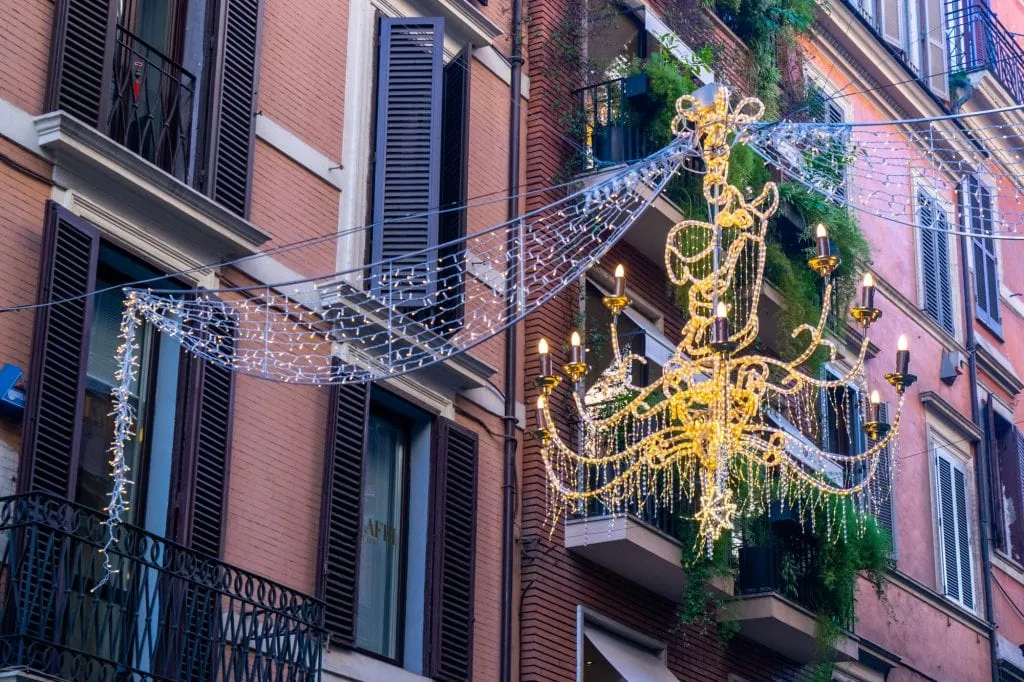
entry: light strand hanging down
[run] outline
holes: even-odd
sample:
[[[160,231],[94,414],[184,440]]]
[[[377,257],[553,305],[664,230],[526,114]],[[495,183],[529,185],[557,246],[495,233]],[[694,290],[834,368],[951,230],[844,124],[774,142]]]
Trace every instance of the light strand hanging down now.
[[[688,316],[679,345],[663,367],[662,377],[645,386],[632,385],[633,366],[646,360],[619,347],[617,319],[630,302],[625,293],[623,268],[617,268],[614,294],[603,299],[611,314],[612,363],[584,393],[582,380],[588,370],[582,338],[574,331],[564,372],[572,386],[571,412],[582,426],[578,448],[560,435],[549,403],[561,378],[553,372],[547,341],[542,341],[536,435],[541,442],[553,514],[593,512],[593,504],[612,516],[639,511],[651,502],[670,513],[680,513],[686,500],[708,550],[736,516],[776,498],[803,514],[822,504],[827,513],[845,514],[844,497],[865,510],[889,492],[878,486],[880,457],[898,431],[905,389],[915,381],[908,368],[909,351],[899,350],[896,371],[886,376],[898,396],[891,426],[879,417],[880,394],[873,390],[870,402],[850,406],[870,436],[870,446],[858,454],[836,454],[819,447],[823,406],[835,398],[835,389],[851,383],[866,389],[865,358],[869,345],[868,330],[881,314],[874,304],[874,284],[867,276],[859,305],[850,312],[864,333],[858,355],[849,370],[832,381],[809,377],[801,367],[822,348],[835,361],[836,350],[825,336],[833,290],[832,273],[839,264],[824,226],[818,226],[817,255],[808,263],[824,280],[822,313],[816,325],[805,324],[792,331],[792,338],[807,342],[797,357],[786,360],[750,352],[759,331],[758,309],[764,282],[766,228],[778,205],[778,191],[771,181],[752,200],[727,182],[731,144],[764,112],[760,101],[748,97],[730,109],[727,88],[712,84],[678,100],[673,132],[698,138],[706,168],[702,189],[712,221],[687,219],[675,224],[666,238],[665,263],[671,282],[685,291]]]

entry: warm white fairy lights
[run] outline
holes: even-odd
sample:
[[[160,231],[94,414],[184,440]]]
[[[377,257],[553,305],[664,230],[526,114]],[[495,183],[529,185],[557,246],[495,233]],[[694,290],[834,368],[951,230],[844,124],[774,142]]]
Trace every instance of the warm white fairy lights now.
[[[778,191],[770,181],[753,200],[727,182],[731,145],[764,110],[758,99],[746,98],[731,109],[726,88],[713,84],[679,100],[673,130],[698,136],[706,169],[702,188],[712,221],[685,219],[671,229],[666,241],[666,268],[672,283],[685,289],[688,314],[681,341],[658,379],[646,386],[632,385],[632,365],[644,359],[619,351],[617,319],[629,302],[624,289],[624,270],[616,269],[616,292],[603,300],[611,315],[612,363],[584,393],[581,382],[588,366],[576,331],[564,373],[578,390],[572,392],[572,409],[583,428],[578,448],[561,437],[549,403],[558,379],[542,359],[536,429],[548,478],[553,511],[584,512],[593,501],[613,515],[642,509],[650,500],[670,512],[685,499],[696,503],[695,516],[708,551],[737,515],[776,497],[804,514],[817,507],[844,517],[836,527],[845,529],[846,497],[862,509],[879,500],[876,474],[882,454],[898,432],[904,389],[914,381],[908,373],[909,350],[897,357],[897,370],[886,377],[899,395],[892,425],[880,423],[877,410],[861,404],[845,406],[847,415],[857,414],[857,424],[828,423],[827,403],[848,400],[843,386],[867,386],[864,363],[869,344],[868,329],[881,314],[873,305],[873,280],[867,279],[861,303],[851,311],[864,332],[858,356],[844,375],[827,381],[806,375],[803,366],[821,348],[835,361],[836,349],[825,336],[833,289],[832,273],[839,264],[824,226],[818,227],[816,254],[808,263],[824,280],[822,313],[816,325],[805,324],[792,331],[793,338],[807,338],[806,348],[794,358],[785,359],[749,352],[759,333],[759,301],[762,292],[768,219],[778,208]],[[819,446],[823,429],[851,432],[862,424],[873,440],[862,452],[838,453]]]

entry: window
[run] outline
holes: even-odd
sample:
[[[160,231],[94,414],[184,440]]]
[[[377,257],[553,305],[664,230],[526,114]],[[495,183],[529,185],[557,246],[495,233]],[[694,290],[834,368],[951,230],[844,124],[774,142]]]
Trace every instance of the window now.
[[[866,449],[866,436],[863,430],[861,395],[855,386],[848,384],[824,390],[820,396],[821,401],[822,427],[822,448],[827,451],[848,456],[859,454]],[[844,465],[843,478],[847,486],[853,485],[864,476],[863,462],[852,465]],[[823,371],[825,380],[834,380],[842,376],[841,370],[827,366]]]
[[[403,582],[406,536],[409,429],[408,423],[397,415],[374,407],[369,418],[362,496],[361,540],[358,597],[357,646],[389,659],[398,659],[401,628],[401,607],[405,590]]]
[[[973,578],[973,567],[967,475],[964,465],[952,455],[944,444],[933,443],[934,456],[937,514],[942,591],[947,597],[971,610],[975,608]]]
[[[836,203],[845,204],[847,200],[848,171],[847,167],[850,162],[848,148],[850,131],[846,129],[838,129],[843,136],[842,140],[833,140],[828,152],[801,161],[808,166],[807,170],[811,172],[818,182],[833,190],[832,197]],[[846,112],[834,94],[830,95],[815,83],[811,82],[807,84],[810,116],[813,121],[834,125],[846,123]]]
[[[595,83],[617,79],[626,75],[628,64],[632,58],[647,58],[648,36],[638,8],[631,8],[626,3],[613,0],[590,2],[590,15],[588,19],[586,47],[587,51],[587,60],[590,66],[590,82]]]
[[[863,14],[875,25],[883,40],[896,50],[901,59],[915,72],[921,75],[921,84],[943,98],[948,97],[948,72],[945,42],[945,20],[942,0],[857,0]]]
[[[920,250],[921,268],[922,306],[924,313],[935,322],[950,335],[955,335],[955,325],[953,313],[953,300],[947,213],[935,196],[924,188],[918,188],[916,200],[916,220]]]
[[[989,451],[989,461],[994,463],[992,474],[993,486],[993,521],[995,546],[1007,556],[1020,563],[1024,563],[1024,433],[998,411],[990,398],[986,408],[986,437]]]
[[[318,592],[326,603],[325,626],[336,646],[352,648],[418,674],[441,679],[467,679],[471,660],[477,442],[476,435],[446,419],[433,416],[384,389],[362,385],[346,385],[333,388],[323,497]]]
[[[123,517],[126,522],[145,525],[146,529],[162,535],[165,531],[169,500],[180,363],[180,344],[155,332],[149,324],[139,328],[139,369],[132,388],[132,406],[138,416],[135,428],[136,437],[126,446],[125,457],[139,484],[130,487],[130,506]],[[93,509],[102,509],[107,505],[110,486],[109,471],[109,450],[114,431],[114,419],[110,412],[111,391],[115,385],[115,353],[120,341],[120,327],[124,296],[121,290],[115,288],[94,296],[91,327],[89,331],[80,454],[74,500]],[[100,248],[95,288],[102,290],[128,282],[154,278],[158,274],[119,250],[104,244]],[[174,287],[165,280],[151,285],[157,288]]]
[[[370,262],[374,262],[372,290],[390,306],[412,309],[430,307],[424,321],[444,337],[462,328],[465,245],[437,248],[466,235],[466,210],[437,213],[438,206],[460,206],[466,201],[469,87],[471,59],[468,48],[444,65],[444,20],[440,18],[398,18],[381,18],[378,63],[372,223]],[[394,259],[390,265],[379,264],[386,259]]]
[[[605,618],[585,611],[582,607],[578,607],[578,618],[581,624],[579,629],[577,678],[578,682],[679,682],[678,678],[668,670],[665,660],[665,649],[664,645]]]
[[[255,92],[261,0],[207,0],[99,0],[83,4],[74,0],[59,0],[54,13],[55,28],[47,100],[48,111],[63,110],[114,139],[122,145],[199,190],[238,215],[247,216],[251,178],[250,167],[253,145]],[[197,125],[196,114],[201,108],[212,113],[202,125]],[[222,25],[208,25],[214,15]],[[203,108],[198,104],[207,92]]]
[[[964,228],[975,235],[972,239],[972,251],[974,272],[975,308],[978,319],[996,333],[1001,334],[999,303],[1000,297],[1000,288],[995,241],[991,238],[993,219],[992,191],[976,177],[972,175],[965,180],[962,190],[964,194],[962,204]]]

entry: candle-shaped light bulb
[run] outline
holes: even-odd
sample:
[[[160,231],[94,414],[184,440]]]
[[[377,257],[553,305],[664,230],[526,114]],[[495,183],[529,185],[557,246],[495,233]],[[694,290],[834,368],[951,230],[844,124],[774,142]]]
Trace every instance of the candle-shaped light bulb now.
[[[537,426],[538,430],[548,430],[548,422],[545,407],[545,399],[543,395],[539,395],[537,399],[536,408],[536,412]]]
[[[581,340],[580,334],[574,330],[571,335],[570,342],[571,346],[570,353],[570,362],[576,364],[581,364],[585,362],[584,355],[584,351]]]
[[[869,397],[868,416],[868,422],[879,422],[880,406],[880,397],[877,390],[872,390]]]
[[[549,345],[545,338],[541,338],[538,344],[538,351],[540,363],[540,375],[544,377],[553,376],[552,365],[552,361],[549,350]]]
[[[901,375],[905,375],[909,374],[909,361],[910,357],[907,338],[905,335],[901,334],[898,338],[897,345],[896,368],[896,374]]]
[[[863,279],[861,294],[861,308],[871,309],[874,308],[874,299],[875,285],[873,276],[870,272],[866,272]]]
[[[874,405],[880,404],[880,398],[879,394],[877,390],[872,390],[870,394],[870,402]]]
[[[617,297],[621,297],[625,296],[625,281],[624,283],[625,272],[624,265],[620,264],[616,266],[614,274],[615,280],[614,295]]]
[[[831,255],[831,247],[827,229],[824,224],[819,223],[816,228],[816,253],[817,257],[824,258]]]
[[[729,340],[729,328],[726,305],[723,302],[719,302],[716,307],[712,330],[712,344],[726,344]]]

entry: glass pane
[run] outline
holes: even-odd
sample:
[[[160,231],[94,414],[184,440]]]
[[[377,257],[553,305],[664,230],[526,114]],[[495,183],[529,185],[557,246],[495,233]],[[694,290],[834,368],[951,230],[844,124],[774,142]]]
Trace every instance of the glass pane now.
[[[635,57],[640,56],[642,25],[629,8],[612,0],[597,2],[589,18],[587,42],[587,55],[590,65],[592,82],[598,82],[622,77],[626,74],[629,61]]]
[[[401,591],[401,567],[403,560],[405,463],[408,449],[408,435],[402,425],[382,414],[372,412],[369,419],[368,447],[364,463],[359,584],[358,590],[357,643],[359,648],[393,659],[398,656],[399,606]]]
[[[120,342],[120,323],[124,297],[119,289],[96,294],[90,335],[81,442],[81,456],[78,474],[75,501],[95,509],[102,509],[107,505],[110,488],[109,448],[114,436],[114,422],[111,391],[114,387],[116,367],[115,354]],[[140,346],[138,371],[132,385],[131,406],[137,416],[135,436],[126,447],[125,456],[132,477],[138,472],[140,456],[148,430],[146,401],[140,397],[148,392],[148,368],[150,364],[151,332],[144,324],[139,330],[138,339]],[[132,524],[136,518],[135,503],[138,493],[138,486],[129,486],[131,497],[129,508],[121,519]],[[97,279],[97,289],[103,289],[114,285],[110,280]]]

